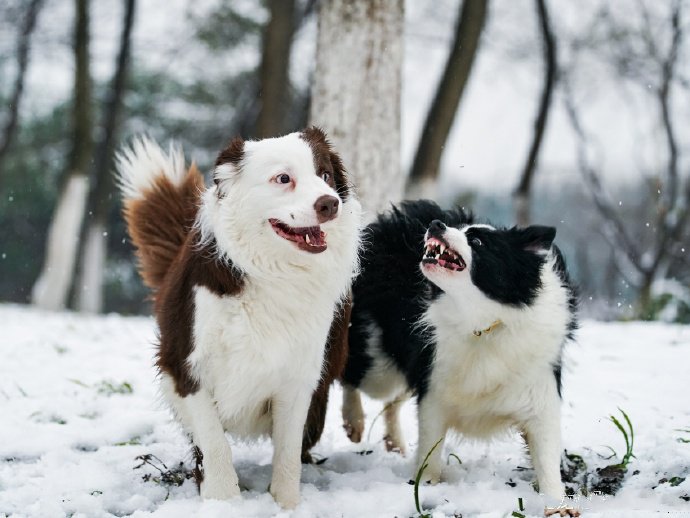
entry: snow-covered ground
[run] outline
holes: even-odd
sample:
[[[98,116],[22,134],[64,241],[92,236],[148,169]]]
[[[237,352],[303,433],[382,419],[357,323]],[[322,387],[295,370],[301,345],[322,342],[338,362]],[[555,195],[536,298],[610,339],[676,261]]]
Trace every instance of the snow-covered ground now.
[[[135,458],[148,453],[153,464],[191,467],[189,444],[156,397],[155,370],[151,367],[156,326],[151,318],[93,317],[64,313],[45,313],[22,307],[0,305],[2,332],[0,350],[0,515],[43,517],[78,516],[245,517],[286,516],[266,491],[270,478],[271,445],[268,441],[235,444],[234,453],[243,493],[241,502],[201,502],[192,479],[179,486],[161,483],[157,469]],[[583,456],[590,469],[612,463],[603,459],[609,445],[619,452],[624,449],[622,436],[606,418],[620,407],[628,413],[635,427],[635,455],[621,490],[615,497],[580,499],[585,516],[648,516],[654,512],[690,514],[690,473],[690,444],[679,439],[689,439],[690,415],[689,397],[690,327],[643,323],[602,323],[585,321],[577,342],[568,349],[564,377],[563,432],[565,449]],[[410,460],[385,451],[381,442],[383,420],[378,418],[362,445],[350,444],[339,424],[340,389],[334,389],[324,437],[313,451],[328,459],[321,465],[303,467],[302,500],[293,517],[407,517],[415,515]],[[533,471],[516,469],[529,463],[517,437],[512,436],[486,444],[447,440],[444,454],[457,453],[463,464],[452,457],[444,473],[449,482],[419,489],[423,507],[433,510],[433,516],[510,516],[523,498],[527,515],[541,516],[540,499],[530,486]],[[402,414],[412,452],[416,443],[414,406],[408,403]],[[376,402],[366,401],[368,431],[381,406]]]

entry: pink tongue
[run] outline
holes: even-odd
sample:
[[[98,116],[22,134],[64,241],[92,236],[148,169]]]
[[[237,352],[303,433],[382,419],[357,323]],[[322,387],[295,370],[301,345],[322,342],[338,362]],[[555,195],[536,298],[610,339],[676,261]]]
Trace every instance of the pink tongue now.
[[[458,266],[454,263],[452,263],[442,259],[438,260],[440,266],[451,269],[456,270],[458,269]]]

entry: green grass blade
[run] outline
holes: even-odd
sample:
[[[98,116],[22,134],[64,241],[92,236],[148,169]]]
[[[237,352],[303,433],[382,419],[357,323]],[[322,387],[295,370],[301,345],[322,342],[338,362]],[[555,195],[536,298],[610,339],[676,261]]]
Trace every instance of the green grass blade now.
[[[441,437],[427,453],[419,468],[415,479],[414,488],[414,494],[415,506],[418,513],[421,515],[422,511],[419,500],[419,485],[424,471],[428,466],[427,462],[429,458],[432,453],[444,439],[446,437]]]
[[[624,465],[627,463],[626,460],[628,457],[628,453],[630,450],[629,438],[626,431],[620,422],[615,416],[611,415],[609,418],[620,431],[623,435],[625,440],[626,448],[626,454],[624,455],[621,463]]]
[[[630,419],[626,412],[624,411],[619,407],[619,411],[621,412],[625,419],[628,425],[630,432],[630,445],[628,453],[629,453],[629,457],[635,457],[633,453],[634,445],[634,429]]]
[[[447,463],[449,466],[451,457],[455,458],[460,466],[462,463],[462,462],[460,458],[455,454],[454,453],[450,453],[448,456]]]

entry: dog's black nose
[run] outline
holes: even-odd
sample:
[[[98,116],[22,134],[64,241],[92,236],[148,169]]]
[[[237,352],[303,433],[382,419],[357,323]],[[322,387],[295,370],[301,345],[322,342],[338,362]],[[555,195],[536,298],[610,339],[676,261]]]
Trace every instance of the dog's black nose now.
[[[436,219],[431,222],[429,226],[429,231],[430,235],[440,235],[446,229],[446,225],[442,222],[441,221]]]
[[[337,214],[339,205],[339,199],[336,197],[328,195],[323,195],[317,199],[314,205],[314,208],[316,212],[319,223],[323,223],[331,220],[335,218]]]

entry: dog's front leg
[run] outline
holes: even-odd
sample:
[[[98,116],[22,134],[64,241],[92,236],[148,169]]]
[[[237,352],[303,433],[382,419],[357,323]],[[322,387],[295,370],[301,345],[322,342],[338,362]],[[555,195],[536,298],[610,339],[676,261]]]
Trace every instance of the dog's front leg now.
[[[560,401],[554,384],[553,391],[550,387],[546,392],[544,404],[539,412],[531,419],[525,423],[523,429],[533,465],[535,469],[539,486],[539,491],[547,497],[547,505],[559,505],[564,496],[564,487],[561,480],[560,465],[561,441],[560,418]]]
[[[309,387],[299,389],[286,389],[272,398],[272,437],[274,449],[273,460],[273,471],[270,491],[277,503],[287,509],[294,509],[299,504],[299,488],[301,473],[301,448],[303,431],[313,390]]]
[[[428,454],[427,465],[422,476],[422,482],[427,481],[432,484],[436,484],[440,481],[441,473],[441,458],[444,441],[447,429],[446,421],[441,408],[434,402],[432,395],[427,395],[423,400],[418,403],[418,428],[419,432],[417,458],[417,470],[421,467]]]
[[[232,455],[230,446],[225,436],[223,427],[212,399],[207,391],[202,388],[197,392],[180,399],[185,411],[185,425],[191,429],[193,441],[200,450],[203,456],[203,479],[200,485],[200,492],[203,499],[229,499],[240,495],[237,475],[232,464]]]

